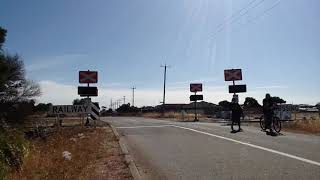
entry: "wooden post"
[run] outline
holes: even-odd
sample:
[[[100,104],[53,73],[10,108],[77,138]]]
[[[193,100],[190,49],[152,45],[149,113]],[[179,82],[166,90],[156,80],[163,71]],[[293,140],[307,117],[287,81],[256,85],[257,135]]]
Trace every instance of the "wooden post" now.
[[[83,125],[82,116],[84,115],[80,114],[80,122],[81,128]]]
[[[58,124],[57,122],[58,116],[59,115],[56,115],[55,118],[54,126],[55,128]]]

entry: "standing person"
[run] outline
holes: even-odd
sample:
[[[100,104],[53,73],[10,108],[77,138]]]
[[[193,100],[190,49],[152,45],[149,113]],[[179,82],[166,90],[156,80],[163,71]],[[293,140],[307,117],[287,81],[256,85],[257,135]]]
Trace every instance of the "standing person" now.
[[[239,132],[244,131],[241,128],[240,119],[242,115],[243,117],[243,111],[241,107],[238,102],[238,98],[234,97],[233,97],[230,107],[230,108],[232,112],[232,116],[231,118],[232,122],[231,126],[232,132]],[[237,123],[239,128],[238,127],[238,131],[235,131],[233,127],[235,123]]]
[[[273,112],[273,108],[274,104],[270,95],[270,94],[267,93],[265,97],[265,99],[263,99],[263,110],[265,122],[266,130],[266,134],[268,135],[270,135],[268,134],[273,135],[274,133],[271,126],[272,122]],[[267,131],[269,128],[269,132]]]

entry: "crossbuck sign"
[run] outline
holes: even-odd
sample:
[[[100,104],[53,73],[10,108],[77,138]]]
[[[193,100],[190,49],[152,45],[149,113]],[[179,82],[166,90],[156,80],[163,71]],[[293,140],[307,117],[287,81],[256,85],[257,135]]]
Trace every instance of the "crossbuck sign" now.
[[[79,83],[97,83],[98,81],[98,72],[96,71],[79,71]]]
[[[231,81],[242,80],[242,70],[240,69],[226,69],[228,70],[224,70],[225,81]]]
[[[200,83],[196,83],[198,84],[190,84],[190,92],[201,92],[202,90],[202,84]]]

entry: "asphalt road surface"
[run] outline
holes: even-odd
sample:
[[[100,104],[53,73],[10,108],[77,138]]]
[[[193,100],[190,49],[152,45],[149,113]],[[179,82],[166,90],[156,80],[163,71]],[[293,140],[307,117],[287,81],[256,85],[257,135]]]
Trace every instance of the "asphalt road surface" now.
[[[214,123],[209,123],[177,122],[165,120],[159,120],[131,117],[115,117],[111,118],[103,118],[103,120],[108,122],[117,128],[136,164],[140,173],[144,179],[181,179],[185,180],[208,179],[280,179],[292,180],[295,179],[320,180],[320,136],[298,134],[286,132],[281,135],[276,137],[268,136],[257,127],[243,127],[244,131],[234,134],[230,133],[230,127],[222,124]]]

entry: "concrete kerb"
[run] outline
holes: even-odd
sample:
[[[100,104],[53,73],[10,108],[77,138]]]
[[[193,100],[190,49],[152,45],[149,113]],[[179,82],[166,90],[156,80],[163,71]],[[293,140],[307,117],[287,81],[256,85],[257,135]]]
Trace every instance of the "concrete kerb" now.
[[[125,156],[125,159],[128,164],[130,171],[134,179],[135,180],[142,180],[141,176],[132,158],[129,154],[129,152],[124,142],[123,138],[121,138],[118,132],[115,127],[110,124],[110,126],[114,134],[119,142],[120,147],[122,152]]]

